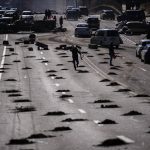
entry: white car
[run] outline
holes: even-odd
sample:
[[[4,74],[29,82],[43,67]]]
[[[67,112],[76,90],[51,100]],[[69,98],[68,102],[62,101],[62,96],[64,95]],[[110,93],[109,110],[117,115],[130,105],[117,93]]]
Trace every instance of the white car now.
[[[141,61],[144,61],[144,63],[150,63],[150,44],[147,44],[143,50],[141,52]]]
[[[137,46],[136,51],[136,57],[142,58],[141,57],[141,53],[143,49],[144,49],[147,44],[150,44],[150,39],[142,39]]]
[[[75,32],[74,33],[75,37],[91,37],[92,32],[87,23],[81,23],[77,24],[77,25],[75,29]]]
[[[117,30],[111,29],[99,29],[95,32],[94,36],[91,37],[90,44],[94,44],[104,46],[109,46],[112,42],[114,46],[116,46],[117,49],[121,43],[122,45],[123,43],[123,42]]]
[[[21,20],[33,21],[33,13],[30,11],[23,11],[21,16]]]

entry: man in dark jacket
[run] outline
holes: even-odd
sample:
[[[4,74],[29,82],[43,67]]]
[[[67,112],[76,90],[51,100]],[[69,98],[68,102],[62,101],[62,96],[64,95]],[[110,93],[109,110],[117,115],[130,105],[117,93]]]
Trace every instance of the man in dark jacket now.
[[[77,46],[72,45],[70,49],[71,53],[72,51],[72,56],[74,68],[76,71],[77,66],[78,68],[79,63],[78,54],[79,54],[82,60],[81,53],[80,51],[79,51]]]
[[[115,60],[115,55],[113,43],[112,42],[109,46],[109,50],[110,62],[110,66],[113,66],[112,61],[114,58]]]

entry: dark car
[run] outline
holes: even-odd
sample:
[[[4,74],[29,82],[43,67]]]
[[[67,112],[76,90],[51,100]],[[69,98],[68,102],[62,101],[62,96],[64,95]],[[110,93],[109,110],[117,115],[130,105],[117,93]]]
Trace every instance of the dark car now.
[[[111,20],[115,20],[115,15],[113,11],[114,10],[103,10],[101,13],[100,18],[104,20],[110,19]]]
[[[79,6],[80,14],[83,15],[88,16],[89,12],[88,8],[85,6]]]
[[[95,30],[99,29],[100,25],[100,21],[98,17],[92,16],[90,17],[88,17],[86,21],[90,29]]]
[[[121,29],[120,28],[120,33],[131,34],[129,35],[138,34],[144,34],[148,32],[149,31],[149,27],[148,24],[147,24],[144,22],[135,21],[132,21],[125,23]]]
[[[122,13],[122,14],[117,17],[117,21],[119,22],[124,21],[128,22],[126,21],[145,21],[146,17],[145,16],[144,10],[126,10],[126,11]]]

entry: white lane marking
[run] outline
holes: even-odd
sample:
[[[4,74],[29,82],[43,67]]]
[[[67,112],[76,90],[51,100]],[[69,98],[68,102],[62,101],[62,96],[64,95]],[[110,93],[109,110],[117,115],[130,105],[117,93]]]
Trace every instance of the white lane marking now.
[[[67,92],[62,92],[62,95],[65,95],[66,93]]]
[[[148,71],[146,69],[138,67],[140,69],[145,72]]]
[[[6,46],[4,46],[2,57],[1,64],[0,63],[0,68],[3,68],[4,66],[5,59],[6,51]],[[8,34],[6,34],[5,39],[6,40],[8,40]],[[4,73],[0,73],[0,81],[2,78],[2,74]]]
[[[52,80],[56,79],[54,78],[56,77],[51,77]]]
[[[56,83],[55,86],[59,87],[61,85],[58,83]]]
[[[85,56],[86,60],[84,59],[85,62],[88,66],[89,64],[89,68],[90,67],[98,74],[104,78],[107,78],[113,81],[114,79],[113,78],[109,76],[99,68]],[[117,82],[125,88],[127,88],[127,85],[124,84],[118,81]]]
[[[97,124],[101,121],[98,120],[93,120],[94,123]]]
[[[41,58],[44,60],[47,58],[43,57]]]
[[[28,77],[25,75],[24,78],[25,79]]]
[[[131,115],[130,119],[136,122],[138,122],[140,121],[136,119],[132,116]]]
[[[74,102],[72,99],[68,99],[68,102],[73,104]]]
[[[79,112],[83,114],[84,114],[86,113],[87,112],[82,109],[78,109]]]
[[[123,37],[127,40],[131,42],[131,43],[135,45],[136,43],[133,41],[122,35],[122,37]]]
[[[136,142],[135,141],[129,138],[122,135],[116,137],[122,140],[126,143],[128,144],[132,143]]]
[[[41,56],[42,55],[45,53],[41,52]]]
[[[45,63],[46,66],[48,66],[48,63]]]

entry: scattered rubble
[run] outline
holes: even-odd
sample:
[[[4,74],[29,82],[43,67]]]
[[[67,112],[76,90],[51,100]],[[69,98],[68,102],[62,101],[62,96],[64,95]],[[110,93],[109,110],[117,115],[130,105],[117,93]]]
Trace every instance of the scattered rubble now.
[[[21,69],[24,70],[28,70],[33,68],[28,67],[25,67]]]
[[[105,120],[97,124],[118,124],[114,121],[109,119],[105,119]]]
[[[112,80],[107,79],[103,79],[99,82],[110,82]]]
[[[9,78],[11,79],[6,79],[3,81],[13,81],[14,82],[18,80],[11,78],[13,79]]]
[[[92,103],[111,103],[113,101],[107,100],[97,100]]]
[[[1,92],[3,93],[17,93],[22,91],[11,89],[13,90],[5,90]]]
[[[103,105],[102,103],[101,108],[120,108],[120,106],[114,104],[112,105]]]
[[[128,144],[122,140],[118,138],[114,138],[116,139],[109,139],[102,142],[101,144],[97,145],[98,146],[107,147],[114,146],[118,146]]]
[[[85,121],[89,121],[86,119],[76,119],[68,118],[64,120],[61,121],[64,122],[74,122]]]
[[[20,94],[9,94],[8,97],[19,97],[23,95]]]
[[[70,90],[58,90],[55,92],[70,92]]]
[[[120,84],[116,82],[111,82],[111,83],[106,86],[119,86]]]
[[[149,95],[145,94],[138,94],[134,96],[132,97],[150,97]]]
[[[31,100],[27,99],[17,99],[12,101],[15,103],[20,103],[31,102]]]
[[[67,98],[74,97],[72,95],[68,95],[64,94],[66,95],[62,95],[58,98]]]
[[[57,137],[52,135],[47,135],[40,133],[38,134],[33,134],[27,138],[29,139],[33,139],[46,138],[50,138]]]
[[[54,73],[58,71],[55,70],[47,70],[46,73]]]
[[[123,116],[130,116],[139,115],[143,115],[143,114],[137,111],[131,110],[133,111],[131,111],[127,113],[123,114]]]
[[[69,127],[61,126],[63,127],[57,127],[50,131],[57,132],[62,131],[66,131],[73,130]]]
[[[117,75],[117,73],[113,72],[109,72],[108,75]]]
[[[53,112],[49,112],[44,115],[45,116],[60,116],[65,115],[67,114],[61,111],[55,111]]]
[[[11,139],[7,145],[20,145],[33,144],[35,142],[31,141],[27,140],[29,139],[23,138],[21,139]]]
[[[21,62],[21,60],[15,60],[12,62],[17,63]]]
[[[132,90],[128,89],[120,89],[116,91],[114,92],[130,92]]]
[[[22,112],[27,112],[36,111],[35,107],[31,106],[19,106],[21,107],[16,107],[15,111],[16,113],[19,112],[17,113]]]
[[[89,71],[87,70],[78,70],[78,73],[89,73]]]

